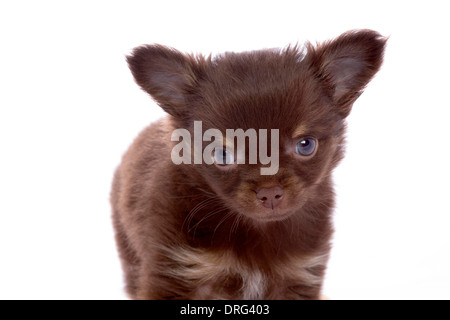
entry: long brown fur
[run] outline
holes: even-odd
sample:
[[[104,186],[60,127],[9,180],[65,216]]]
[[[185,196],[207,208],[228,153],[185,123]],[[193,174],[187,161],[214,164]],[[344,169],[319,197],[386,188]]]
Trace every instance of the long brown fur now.
[[[348,31],[336,39],[319,45],[291,46],[282,50],[274,49],[240,53],[227,53],[214,57],[187,55],[160,45],[148,45],[136,48],[127,60],[137,83],[154,98],[167,113],[167,117],[150,125],[139,135],[126,153],[115,175],[111,197],[116,238],[126,280],[126,291],[132,299],[317,299],[320,295],[333,230],[331,218],[334,202],[331,173],[343,156],[345,120],[354,102],[381,66],[386,39],[371,30]],[[193,121],[202,121],[203,129],[216,128],[225,133],[225,129],[279,129],[280,145],[279,159],[280,167],[276,175],[260,175],[260,164],[240,164],[227,171],[207,164],[173,164],[170,151],[177,142],[170,141],[174,129],[185,128],[193,135]],[[299,159],[291,150],[292,143],[301,136],[316,137],[318,142],[317,152],[310,160]],[[279,186],[285,191],[278,209],[264,208],[255,195],[258,189]],[[281,211],[284,218],[277,218]]]

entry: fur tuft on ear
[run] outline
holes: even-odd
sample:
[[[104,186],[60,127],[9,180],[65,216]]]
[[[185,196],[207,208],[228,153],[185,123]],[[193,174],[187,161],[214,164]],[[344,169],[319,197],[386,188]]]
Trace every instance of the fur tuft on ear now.
[[[192,93],[196,87],[198,76],[198,66],[196,60],[189,56],[185,55],[174,49],[159,45],[145,45],[134,49],[131,55],[126,57],[130,69],[137,83],[141,88],[152,96],[164,110],[173,116],[179,118],[185,117],[188,111],[187,100],[188,95]]]
[[[382,63],[384,51],[387,40],[378,33],[371,30],[355,30],[344,33],[334,40],[323,43],[316,48],[309,46],[308,53],[311,52],[312,63],[316,69],[317,75],[325,82],[329,89],[333,102],[339,107],[339,111],[345,118],[350,113],[352,105],[362,92],[367,84],[378,71]]]

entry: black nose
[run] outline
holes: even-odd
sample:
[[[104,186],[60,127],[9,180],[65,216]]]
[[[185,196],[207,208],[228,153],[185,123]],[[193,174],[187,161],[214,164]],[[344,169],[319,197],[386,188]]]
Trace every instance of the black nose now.
[[[275,187],[265,188],[261,188],[257,190],[256,195],[257,199],[259,199],[264,207],[273,209],[280,205],[281,202],[283,198],[284,193],[284,189],[280,186],[273,186]]]

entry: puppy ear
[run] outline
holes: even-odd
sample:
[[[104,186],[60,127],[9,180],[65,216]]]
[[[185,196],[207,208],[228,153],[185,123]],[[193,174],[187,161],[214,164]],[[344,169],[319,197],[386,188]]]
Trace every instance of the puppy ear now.
[[[155,99],[162,109],[175,117],[182,118],[186,117],[189,111],[187,104],[188,96],[192,93],[196,86],[198,74],[197,64],[194,58],[185,55],[174,49],[159,45],[146,45],[134,49],[131,55],[126,58],[130,69],[138,85]]]
[[[345,117],[350,113],[352,105],[362,92],[365,87],[379,69],[382,63],[384,51],[387,39],[383,37],[377,32],[370,30],[357,30],[344,33],[336,39],[325,43],[313,49],[313,63],[317,69],[318,76],[326,83],[332,97],[333,102],[340,108],[339,112]]]

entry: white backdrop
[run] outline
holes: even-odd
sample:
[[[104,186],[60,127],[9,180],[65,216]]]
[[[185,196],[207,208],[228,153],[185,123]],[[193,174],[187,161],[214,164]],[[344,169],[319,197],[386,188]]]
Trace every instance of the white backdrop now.
[[[1,1],[0,9],[0,299],[123,299],[122,276],[116,251],[110,219],[109,190],[113,172],[125,150],[141,129],[164,114],[148,96],[138,88],[127,68],[124,57],[133,47],[147,43],[161,43],[189,52],[213,53],[280,47],[299,41],[323,41],[353,28],[370,28],[390,37],[383,68],[356,104],[349,119],[347,156],[335,173],[337,192],[334,245],[323,292],[332,299],[413,299],[450,298],[450,206],[448,201],[450,176],[448,75],[450,60],[448,7],[444,1],[378,1],[372,7],[363,1],[110,1]]]

